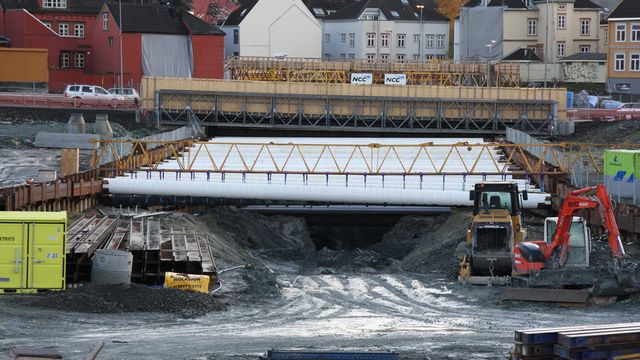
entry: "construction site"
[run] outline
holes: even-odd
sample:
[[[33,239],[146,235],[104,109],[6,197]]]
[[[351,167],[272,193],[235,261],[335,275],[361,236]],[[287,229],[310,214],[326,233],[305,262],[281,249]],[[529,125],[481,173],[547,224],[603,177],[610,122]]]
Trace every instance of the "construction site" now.
[[[69,103],[20,100],[0,95],[0,260],[0,359],[211,359],[222,360],[433,359],[640,359],[640,269],[639,216],[640,122],[635,119],[606,122],[569,114],[565,88],[521,88],[518,65],[337,61],[235,57],[225,65],[231,80],[214,80],[143,77],[139,107],[95,108]],[[401,74],[407,83],[391,86],[387,79]]]

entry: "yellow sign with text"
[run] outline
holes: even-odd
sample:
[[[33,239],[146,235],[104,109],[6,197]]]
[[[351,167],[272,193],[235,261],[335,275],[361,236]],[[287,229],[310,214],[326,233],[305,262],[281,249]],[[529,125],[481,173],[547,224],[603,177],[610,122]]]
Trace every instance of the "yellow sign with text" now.
[[[199,292],[204,293],[208,293],[210,280],[210,277],[206,275],[199,275],[179,273],[170,272],[166,272],[165,275],[164,288],[171,288],[186,291]]]

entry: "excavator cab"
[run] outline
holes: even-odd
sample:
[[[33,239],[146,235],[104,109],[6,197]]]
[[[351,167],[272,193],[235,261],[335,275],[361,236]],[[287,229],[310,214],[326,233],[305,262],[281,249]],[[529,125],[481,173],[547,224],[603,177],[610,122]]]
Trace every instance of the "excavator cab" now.
[[[572,223],[570,229],[570,237],[569,242],[570,248],[565,266],[576,267],[589,267],[589,254],[591,250],[591,234],[585,219],[581,217],[574,216],[572,219]],[[544,235],[547,245],[550,245],[553,241],[553,236],[556,230],[558,218],[556,217],[547,217],[545,220]]]
[[[521,216],[521,201],[528,198],[526,191],[519,192],[517,182],[485,182],[476,184],[474,188],[470,193],[470,198],[473,202],[473,217],[471,225],[467,232],[467,243],[466,252],[461,264],[459,276],[461,280],[468,282],[472,278],[480,283],[486,283],[480,278],[485,277],[491,278],[510,275],[512,266],[511,259],[511,253],[514,245],[524,240],[526,232],[522,225]]]

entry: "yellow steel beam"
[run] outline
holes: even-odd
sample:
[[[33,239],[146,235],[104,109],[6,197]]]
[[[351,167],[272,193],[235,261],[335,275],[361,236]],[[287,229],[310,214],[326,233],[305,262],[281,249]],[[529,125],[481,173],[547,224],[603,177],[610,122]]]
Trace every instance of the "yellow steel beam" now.
[[[179,169],[166,169],[184,171],[293,173],[346,174],[362,173],[362,165],[367,168],[366,174],[403,174],[410,175],[463,174],[475,175],[490,174],[539,174],[554,175],[571,174],[576,163],[583,162],[598,173],[602,173],[603,167],[601,152],[613,147],[609,144],[589,144],[565,143],[532,145],[503,143],[473,144],[466,143],[444,144],[427,143],[416,145],[398,144],[394,145],[380,144],[357,145],[339,144],[320,144],[205,142],[178,141],[97,140],[91,164],[96,168],[109,154],[112,161],[107,167],[122,171],[138,169],[144,167],[155,170],[162,159],[151,158],[149,150],[164,147],[166,156],[175,158]],[[295,157],[304,164],[304,171],[294,168],[290,160]],[[228,160],[233,156],[240,158],[241,166],[231,167]],[[128,144],[131,150],[124,154],[118,153],[119,144]],[[618,144],[615,148],[639,148],[640,144]],[[477,170],[480,162],[490,163],[490,170]],[[322,159],[332,164],[331,169],[319,168]],[[204,169],[194,167],[196,162],[208,164]],[[445,156],[443,160],[435,160],[435,152]],[[530,152],[542,154],[539,158],[531,156]],[[396,170],[392,172],[384,171],[393,165]],[[450,167],[455,162],[456,170],[452,172]],[[361,164],[359,169],[353,164]]]

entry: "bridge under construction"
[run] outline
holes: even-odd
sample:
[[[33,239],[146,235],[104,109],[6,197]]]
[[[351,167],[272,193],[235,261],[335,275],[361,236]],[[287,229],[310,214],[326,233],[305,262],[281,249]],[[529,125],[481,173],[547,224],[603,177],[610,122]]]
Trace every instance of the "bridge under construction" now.
[[[206,127],[244,129],[279,129],[284,130],[409,133],[496,134],[504,133],[508,126],[534,133],[548,133],[566,120],[566,91],[562,89],[542,89],[458,86],[416,86],[364,85],[270,82],[143,78],[143,107],[155,111],[157,125],[180,125],[195,124]]]

